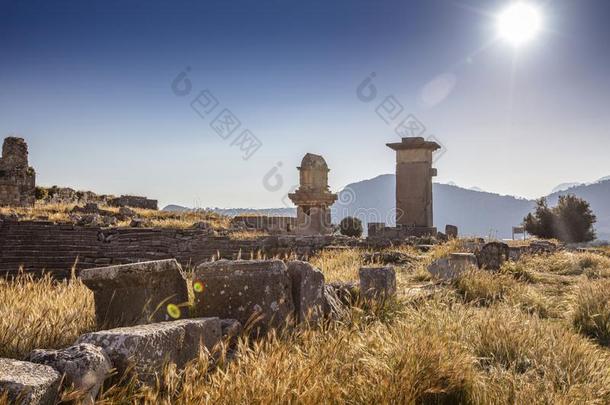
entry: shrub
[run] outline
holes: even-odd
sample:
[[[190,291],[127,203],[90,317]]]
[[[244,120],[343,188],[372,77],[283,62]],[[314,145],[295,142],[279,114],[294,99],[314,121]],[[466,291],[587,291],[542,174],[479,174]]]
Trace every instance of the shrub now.
[[[342,235],[353,237],[359,237],[363,234],[363,229],[362,222],[358,218],[350,217],[345,217],[340,223],[340,231]]]
[[[573,314],[573,324],[579,332],[587,336],[595,339],[602,345],[610,346],[610,280],[603,280],[595,282],[588,282],[580,286],[576,293]]]
[[[48,196],[48,192],[46,188],[42,187],[36,186],[35,191],[35,196],[36,200],[45,200]]]
[[[548,207],[546,199],[542,198],[537,201],[537,206],[534,213],[528,214],[524,219],[525,229],[529,233],[542,238],[555,238],[565,242],[572,243],[586,242],[594,240],[596,236],[593,225],[596,221],[596,217],[593,213],[588,202],[573,195],[559,196],[558,206],[551,208]]]

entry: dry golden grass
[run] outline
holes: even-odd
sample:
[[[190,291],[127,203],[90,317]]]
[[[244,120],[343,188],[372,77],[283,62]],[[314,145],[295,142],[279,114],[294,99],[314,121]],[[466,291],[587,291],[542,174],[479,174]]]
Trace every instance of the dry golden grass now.
[[[585,282],[577,288],[574,298],[573,321],[575,327],[582,333],[597,340],[603,345],[610,346],[610,280],[602,280],[593,282]]]
[[[0,277],[0,357],[21,358],[35,348],[57,348],[72,344],[82,333],[92,330],[95,323],[92,292],[78,279],[55,281],[48,275],[35,281],[30,275],[21,273],[13,279],[5,279]]]
[[[610,280],[590,279],[586,269],[604,270],[606,263],[602,255],[560,253],[552,255],[525,258],[518,263],[505,266],[500,275],[477,270],[470,272],[424,299],[394,301],[381,308],[353,308],[349,317],[317,329],[301,329],[255,342],[241,341],[231,362],[226,360],[220,347],[220,361],[214,363],[205,353],[180,372],[169,366],[157,388],[139,388],[132,382],[105,388],[99,403],[199,404],[338,403],[366,404],[370,403],[565,404],[580,403],[603,404],[610,402],[610,353],[605,346],[609,328]],[[0,345],[3,356],[20,357],[34,347],[57,347],[72,343],[77,335],[93,328],[93,307],[91,295],[79,281],[56,283],[47,278],[37,281],[23,276],[18,281],[0,283]],[[357,280],[357,269],[363,265],[362,249],[324,250],[310,261],[323,270],[328,280]],[[413,279],[432,258],[460,248],[458,241],[436,248],[420,261],[396,272],[400,289],[417,287]]]

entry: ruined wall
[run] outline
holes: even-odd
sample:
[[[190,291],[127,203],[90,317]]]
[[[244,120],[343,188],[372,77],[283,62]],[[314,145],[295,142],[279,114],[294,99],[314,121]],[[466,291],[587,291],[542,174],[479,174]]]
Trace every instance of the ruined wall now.
[[[108,201],[109,205],[119,207],[127,207],[140,208],[145,209],[158,210],[158,201],[139,196],[132,196],[124,195],[117,198],[112,199]]]
[[[283,257],[294,252],[299,257],[306,257],[318,250],[333,244],[356,245],[362,242],[348,238],[332,236],[305,237],[285,236],[271,236],[248,240],[235,240],[228,237],[219,237],[209,236],[206,230],[154,228],[106,228],[77,226],[70,224],[56,224],[46,221],[2,221],[0,225],[0,275],[16,273],[21,265],[28,272],[39,273],[43,270],[50,272],[60,278],[69,276],[71,268],[78,259],[76,269],[161,259],[176,258],[184,268],[189,268],[199,263],[210,260],[214,256],[223,258],[234,259],[240,256],[245,259],[258,255]]]
[[[28,162],[28,154],[27,145],[22,138],[9,137],[4,140],[0,162],[0,206],[33,206],[35,199],[35,173],[33,168],[29,167]]]

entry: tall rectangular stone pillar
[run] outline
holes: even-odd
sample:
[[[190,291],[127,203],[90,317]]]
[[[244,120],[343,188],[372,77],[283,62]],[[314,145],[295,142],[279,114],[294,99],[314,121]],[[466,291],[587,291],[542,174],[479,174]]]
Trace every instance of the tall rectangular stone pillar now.
[[[420,137],[402,138],[401,143],[391,143],[386,145],[396,151],[396,223],[398,227],[404,228],[413,235],[436,234],[436,230],[433,226],[433,210],[432,177],[436,176],[436,169],[432,168],[433,152],[441,147],[438,143],[426,141]]]

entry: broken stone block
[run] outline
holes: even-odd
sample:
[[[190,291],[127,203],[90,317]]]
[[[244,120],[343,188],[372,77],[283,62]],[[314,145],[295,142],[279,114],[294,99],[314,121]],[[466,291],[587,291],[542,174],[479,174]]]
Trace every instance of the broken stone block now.
[[[299,261],[290,261],[287,266],[288,272],[290,276],[292,287],[292,294],[295,310],[295,320],[300,323],[303,322],[309,322],[314,323],[323,318],[324,294],[324,276],[322,272],[307,262]]]
[[[95,309],[98,328],[104,328],[149,323],[188,317],[188,293],[186,281],[182,274],[180,266],[176,260],[171,259],[105,267],[85,269],[80,272],[80,276],[85,285],[94,292]]]
[[[438,259],[428,266],[428,271],[436,278],[443,280],[449,280],[458,276],[470,268],[477,267],[477,259],[475,255],[470,253],[451,253],[449,257]]]
[[[120,376],[129,370],[135,372],[142,383],[154,386],[156,377],[160,376],[166,363],[175,363],[179,368],[183,368],[186,363],[199,355],[200,348],[204,347],[211,351],[221,338],[221,326],[219,318],[195,318],[112,329],[84,334],[77,340],[77,344],[88,343],[101,347],[109,357]]]
[[[446,236],[450,239],[453,239],[458,238],[458,227],[454,225],[449,225],[448,223],[445,228],[445,232]]]
[[[36,363],[50,366],[61,374],[65,376],[64,383],[68,386],[72,386],[77,390],[82,393],[84,402],[92,404],[102,384],[111,371],[112,367],[110,360],[103,350],[99,347],[91,344],[84,343],[59,350],[53,350],[37,349],[33,351],[27,356],[27,360]]]
[[[367,299],[381,299],[381,300],[389,298],[396,294],[396,277],[394,269],[391,267],[362,267],[359,269],[360,287],[360,291],[363,297]]]
[[[56,401],[61,380],[61,375],[51,367],[39,364],[17,360],[0,358],[0,397],[7,394],[9,403],[28,405],[53,405]]]
[[[479,268],[495,271],[499,270],[504,263],[510,258],[510,249],[507,244],[500,242],[489,242],[482,247],[476,254]]]
[[[253,327],[253,333],[263,333],[269,328],[281,327],[285,325],[287,320],[293,317],[294,311],[290,278],[285,264],[280,260],[220,260],[213,262],[200,264],[196,269],[193,282],[193,288],[195,292],[195,312],[200,316],[217,316],[221,318],[229,318],[238,320],[246,328]]]

